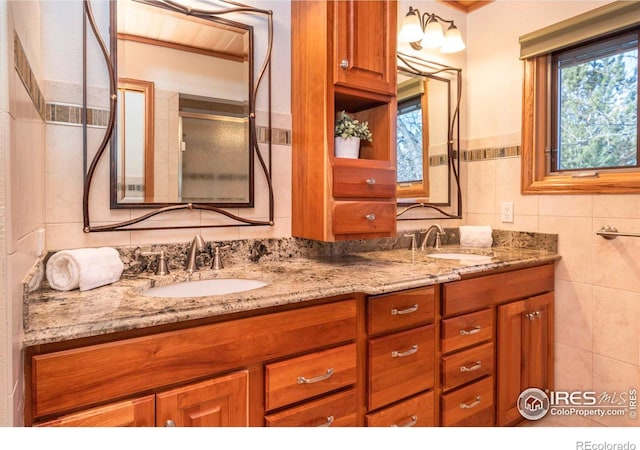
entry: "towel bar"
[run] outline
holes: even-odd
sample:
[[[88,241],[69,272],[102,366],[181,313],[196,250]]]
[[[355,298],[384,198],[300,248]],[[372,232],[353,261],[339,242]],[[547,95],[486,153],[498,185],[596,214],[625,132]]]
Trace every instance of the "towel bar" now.
[[[632,237],[640,237],[640,233],[627,233],[619,232],[615,226],[609,225],[604,225],[596,234],[601,236],[606,239],[610,240],[614,239],[619,236]]]

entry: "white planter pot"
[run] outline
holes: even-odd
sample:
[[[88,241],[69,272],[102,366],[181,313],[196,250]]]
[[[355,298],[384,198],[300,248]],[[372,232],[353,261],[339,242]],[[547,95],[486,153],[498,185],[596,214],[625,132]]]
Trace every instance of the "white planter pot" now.
[[[361,139],[357,138],[349,138],[335,137],[335,157],[357,159],[359,156],[359,151]]]

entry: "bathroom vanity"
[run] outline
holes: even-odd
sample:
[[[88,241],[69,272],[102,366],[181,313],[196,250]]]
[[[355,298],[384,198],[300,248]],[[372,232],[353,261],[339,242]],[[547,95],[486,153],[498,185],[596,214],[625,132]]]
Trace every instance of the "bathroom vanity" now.
[[[409,250],[399,249],[325,259],[305,259],[233,267],[216,272],[197,271],[191,276],[261,278],[269,285],[242,293],[196,298],[155,298],[139,294],[151,286],[175,281],[175,277],[140,276],[82,293],[39,292],[29,305],[25,338],[26,426],[120,426],[478,426],[511,425],[520,421],[515,401],[524,387],[553,387],[553,297],[555,252],[495,248],[490,263],[431,258],[420,253],[412,262]]]

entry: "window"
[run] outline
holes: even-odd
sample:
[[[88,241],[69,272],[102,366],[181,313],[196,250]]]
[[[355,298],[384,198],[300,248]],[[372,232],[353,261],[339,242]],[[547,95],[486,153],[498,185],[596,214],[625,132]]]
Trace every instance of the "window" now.
[[[638,33],[634,32],[552,55],[552,132],[549,173],[557,172],[596,169],[638,168]]]
[[[536,33],[537,45],[531,45],[531,36],[521,37],[521,54],[530,52],[525,59],[522,142],[522,193],[640,193],[640,180],[638,102],[638,55],[640,31],[638,21],[611,26],[611,8],[620,16],[620,8],[629,5],[639,8],[631,2],[615,2],[609,6],[553,26],[554,32],[542,30]],[[558,30],[569,30],[565,40],[558,40]],[[597,26],[598,21],[604,22],[608,28],[606,33]],[[539,43],[547,38],[552,41],[543,46]],[[596,36],[588,36],[596,28]]]

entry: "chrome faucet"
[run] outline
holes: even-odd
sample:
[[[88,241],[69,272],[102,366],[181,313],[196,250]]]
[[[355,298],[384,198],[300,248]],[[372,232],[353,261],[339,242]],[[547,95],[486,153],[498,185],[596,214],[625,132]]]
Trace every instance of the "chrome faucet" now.
[[[197,252],[204,250],[205,242],[201,235],[196,235],[191,242],[188,250],[187,259],[186,272],[191,273],[197,270],[196,257]]]
[[[419,231],[421,234],[425,234],[421,245],[421,249],[423,252],[426,248],[429,236],[434,229],[436,230],[435,242],[433,248],[441,248],[441,236],[445,234],[441,226],[437,224],[435,224],[431,226],[426,230]]]

